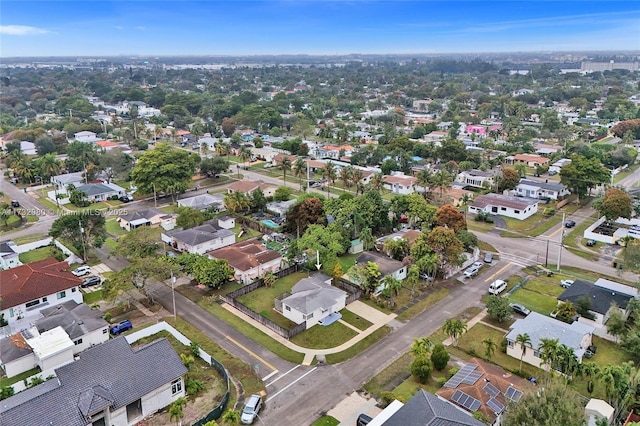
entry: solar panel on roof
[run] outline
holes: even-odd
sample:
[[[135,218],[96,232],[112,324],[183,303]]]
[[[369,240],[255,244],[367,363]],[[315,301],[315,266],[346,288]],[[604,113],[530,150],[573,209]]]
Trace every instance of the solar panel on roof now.
[[[483,374],[483,372],[479,371],[474,371],[470,373],[462,380],[462,383],[470,385],[474,385]]]
[[[487,402],[487,406],[489,406],[496,414],[500,414],[504,409],[505,407],[506,406],[499,401],[493,398],[492,398]]]
[[[483,388],[484,391],[492,398],[500,394],[500,390],[492,384],[491,383],[487,383]]]
[[[471,398],[471,402],[468,403],[468,409],[473,412],[477,411],[480,407],[481,406],[481,402],[478,400],[474,398],[470,397]]]
[[[505,393],[505,397],[510,400],[514,402],[516,402],[522,397],[523,393],[523,392],[520,391],[511,386],[510,386]]]
[[[458,390],[451,396],[451,400],[461,406],[470,411],[477,411],[481,405],[481,402],[462,391]]]
[[[473,384],[477,381],[477,377],[473,382],[469,383],[467,381],[463,381],[471,374],[480,373],[475,371],[477,366],[474,364],[467,364],[458,371],[458,372],[445,383],[444,387],[449,388],[455,388],[462,383]],[[481,372],[478,378],[483,374]]]

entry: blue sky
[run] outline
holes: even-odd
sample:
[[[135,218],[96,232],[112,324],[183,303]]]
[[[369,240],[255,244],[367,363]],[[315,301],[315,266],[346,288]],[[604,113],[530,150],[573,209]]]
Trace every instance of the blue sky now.
[[[478,1],[309,1],[293,0],[271,1],[102,1],[98,0],[58,1],[2,0],[0,11],[0,57],[22,56],[197,55],[400,53],[493,52],[518,51],[617,50],[640,50],[640,7],[638,1],[496,1],[492,2]]]

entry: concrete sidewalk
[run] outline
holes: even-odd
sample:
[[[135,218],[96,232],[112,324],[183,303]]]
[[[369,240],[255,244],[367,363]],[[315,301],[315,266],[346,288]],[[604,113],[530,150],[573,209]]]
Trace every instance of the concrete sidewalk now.
[[[348,341],[336,347],[325,349],[311,349],[302,347],[294,343],[279,335],[269,328],[254,320],[245,314],[225,303],[221,304],[227,310],[266,334],[283,345],[297,352],[305,354],[302,365],[311,365],[315,356],[337,353],[349,348],[362,340],[391,321],[395,319],[396,314],[385,314],[358,301],[356,301],[345,308],[351,311],[352,304],[356,306],[355,309],[359,312],[354,312],[371,322],[371,326],[364,330],[357,330],[359,333]],[[367,313],[372,314],[374,313],[367,310],[374,310],[376,315],[367,316]],[[355,330],[355,327],[349,327]]]

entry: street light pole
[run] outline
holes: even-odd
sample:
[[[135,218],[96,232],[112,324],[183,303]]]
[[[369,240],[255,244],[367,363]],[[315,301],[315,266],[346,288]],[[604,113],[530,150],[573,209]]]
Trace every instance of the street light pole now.
[[[81,240],[83,248],[83,259],[86,263],[87,260],[86,251],[86,246],[84,236],[84,229],[82,225],[81,221],[79,221],[79,225],[81,237]]]
[[[176,280],[175,276],[173,275],[173,271],[171,271],[171,279],[172,299],[173,307],[174,321],[174,325],[176,324],[177,320],[176,310],[175,297],[174,285]]]

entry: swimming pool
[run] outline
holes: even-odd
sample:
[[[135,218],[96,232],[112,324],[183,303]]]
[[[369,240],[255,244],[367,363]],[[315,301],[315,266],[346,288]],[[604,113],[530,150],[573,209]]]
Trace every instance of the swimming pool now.
[[[261,222],[267,226],[267,227],[272,228],[277,228],[280,226],[271,220],[269,219],[267,220],[262,220]]]

